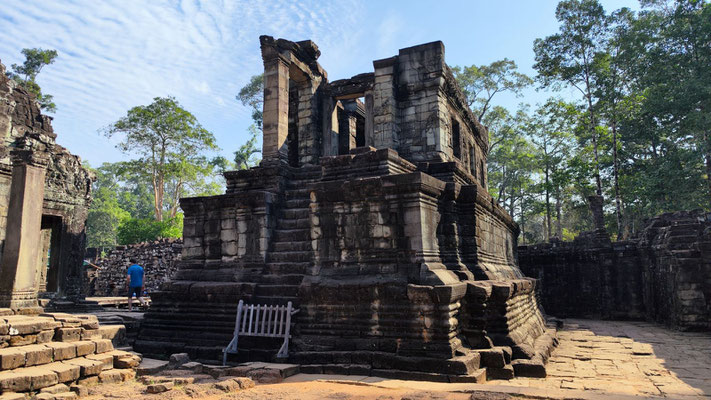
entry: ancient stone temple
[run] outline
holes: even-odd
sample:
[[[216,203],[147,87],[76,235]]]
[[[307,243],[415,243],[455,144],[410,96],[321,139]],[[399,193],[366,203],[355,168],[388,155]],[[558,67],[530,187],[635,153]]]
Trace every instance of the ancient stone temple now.
[[[512,219],[487,193],[487,131],[471,112],[444,58],[444,44],[438,41],[400,50],[397,56],[372,62],[375,71],[331,82],[317,60],[321,53],[312,41],[295,42],[264,36],[260,37],[264,69],[263,162],[256,168],[226,173],[227,187],[225,195],[181,199],[185,216],[183,254],[174,279],[153,295],[153,307],[146,315],[135,349],[145,354],[164,355],[187,350],[193,358],[216,359],[232,337],[237,301],[259,304],[295,304],[301,311],[294,316],[289,361],[302,364],[302,371],[333,371],[333,365],[348,365],[363,374],[456,381],[476,381],[486,376],[545,375],[544,363],[555,340],[537,305],[535,280],[524,277],[517,266],[516,242],[519,229]],[[274,344],[240,339],[239,359],[274,356]]]
[[[82,263],[85,241],[84,229],[90,197],[91,174],[81,166],[80,159],[55,142],[56,136],[51,125],[51,118],[42,114],[33,96],[6,77],[4,65],[0,64],[0,308],[25,309],[38,307],[38,296],[80,298],[83,292],[84,274]]]

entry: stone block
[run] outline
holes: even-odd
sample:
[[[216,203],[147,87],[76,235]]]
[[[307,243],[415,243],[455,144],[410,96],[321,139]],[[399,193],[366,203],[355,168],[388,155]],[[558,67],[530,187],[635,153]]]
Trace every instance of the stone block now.
[[[99,374],[99,379],[101,383],[118,383],[124,381],[123,376],[120,371],[116,370],[105,370]]]
[[[136,371],[132,369],[120,369],[119,372],[122,376],[122,380],[125,381],[135,379],[136,375]]]
[[[95,343],[96,347],[96,353],[103,353],[112,351],[114,349],[111,341],[107,339],[94,339],[96,340],[91,340]]]
[[[88,394],[88,388],[85,386],[76,384],[72,384],[70,387],[70,391],[74,393],[79,397],[86,397]]]
[[[102,337],[101,333],[98,329],[94,329],[80,328],[82,329],[81,334],[81,340],[87,340],[102,339]]]
[[[24,346],[23,349],[26,355],[26,366],[33,366],[45,364],[52,362],[53,356],[53,349],[48,347],[45,345],[30,345],[28,346]]]
[[[59,328],[55,330],[54,340],[61,342],[75,342],[81,340],[82,328],[76,327],[70,328]]]
[[[280,372],[278,370],[270,369],[257,369],[248,372],[246,376],[254,381],[264,384],[279,383],[283,380]]]
[[[46,387],[40,390],[40,393],[48,393],[55,394],[69,392],[69,387],[66,385],[62,383],[58,383],[58,384],[52,386]]]
[[[50,386],[58,384],[58,377],[56,373],[50,368],[46,365],[41,365],[22,369],[21,372],[22,374],[30,377],[31,381],[31,390],[38,390]]]
[[[0,394],[0,400],[26,400],[29,398],[23,393],[18,393],[8,392],[6,393]]]
[[[98,384],[99,384],[99,380],[98,376],[90,376],[77,380],[76,384],[83,386],[94,386]]]
[[[166,382],[162,383],[158,383],[150,385],[147,386],[146,391],[148,393],[153,394],[162,393],[170,390],[174,388],[174,383],[172,382]]]
[[[30,390],[31,386],[31,376],[15,371],[4,371],[0,373],[0,391],[5,392],[26,392]]]
[[[0,371],[8,370],[26,366],[25,365],[25,352],[18,348],[12,348],[8,348],[0,349]]]
[[[90,354],[94,354],[96,351],[96,343],[93,341],[78,341],[73,343],[76,347],[76,353],[77,357],[84,356]]]
[[[47,343],[48,343],[52,341],[55,333],[54,330],[46,330],[39,332],[36,336],[36,343],[40,344]]]
[[[9,345],[12,347],[17,347],[29,345],[37,343],[37,334],[27,334],[25,335],[11,335],[9,338]]]
[[[53,360],[58,361],[70,359],[77,357],[76,347],[75,343],[51,342],[44,345],[53,350]]]
[[[56,373],[59,382],[63,383],[72,382],[80,378],[81,374],[81,368],[77,365],[73,365],[62,362],[54,362],[47,365],[46,367]]]
[[[113,355],[112,355],[108,353],[103,353],[99,354],[88,355],[85,357],[89,360],[92,360],[97,361],[102,363],[102,367],[104,371],[105,370],[113,369]]]
[[[70,365],[75,365],[81,367],[80,373],[82,377],[92,376],[97,375],[102,372],[104,366],[104,362],[94,360],[90,360],[82,357],[83,358],[77,358],[70,360],[63,361],[63,363],[66,363]]]

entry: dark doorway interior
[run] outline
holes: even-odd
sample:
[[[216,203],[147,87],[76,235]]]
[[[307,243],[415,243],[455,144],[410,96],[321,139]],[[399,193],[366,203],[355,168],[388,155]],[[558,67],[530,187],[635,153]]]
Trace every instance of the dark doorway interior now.
[[[43,215],[41,225],[41,246],[42,251],[40,261],[39,269],[40,273],[39,284],[39,292],[58,292],[58,284],[60,252],[60,246],[62,222],[61,217],[47,215]]]

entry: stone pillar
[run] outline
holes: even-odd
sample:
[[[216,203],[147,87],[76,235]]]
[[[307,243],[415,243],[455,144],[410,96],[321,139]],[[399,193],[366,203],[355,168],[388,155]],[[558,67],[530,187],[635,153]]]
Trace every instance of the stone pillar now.
[[[388,59],[374,61],[375,76],[375,80],[373,92],[373,140],[372,145],[377,148],[391,148],[397,151],[399,142],[399,132],[400,130],[398,118],[395,79],[397,61],[397,57],[393,57]]]
[[[595,230],[605,230],[604,220],[603,207],[604,200],[603,196],[597,195],[588,196],[589,205],[592,215],[594,227]]]
[[[288,148],[287,144],[288,126],[289,92],[289,65],[279,54],[265,55],[264,62],[264,91],[263,114],[263,160],[269,162],[288,161]]]
[[[39,256],[41,249],[41,226],[47,158],[28,150],[12,151],[13,168],[7,222],[7,236],[0,266],[0,307],[8,307],[13,309],[37,307],[38,285],[36,281]]]
[[[299,155],[300,165],[313,164],[317,164],[321,154],[319,150],[320,146],[319,137],[314,135],[317,129],[318,124],[318,104],[316,92],[320,82],[308,79],[298,84],[298,93],[299,97],[298,104],[298,125]]]
[[[365,122],[364,126],[365,136],[365,146],[373,146],[374,138],[373,139],[374,129],[374,107],[373,90],[365,91],[364,97],[365,103]]]

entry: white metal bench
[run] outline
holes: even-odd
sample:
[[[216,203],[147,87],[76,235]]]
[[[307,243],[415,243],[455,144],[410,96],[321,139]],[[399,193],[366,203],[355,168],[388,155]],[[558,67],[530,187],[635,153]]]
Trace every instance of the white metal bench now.
[[[239,336],[244,336],[274,338],[284,338],[283,343],[277,354],[277,357],[287,357],[290,334],[291,316],[295,314],[299,311],[292,308],[292,301],[285,306],[245,304],[243,300],[240,300],[238,305],[235,323],[235,327],[233,339],[223,351],[223,365],[226,365],[227,355],[237,353]]]

